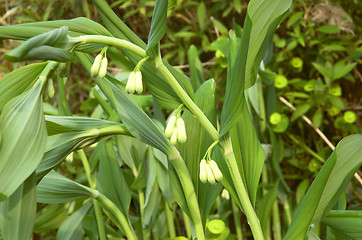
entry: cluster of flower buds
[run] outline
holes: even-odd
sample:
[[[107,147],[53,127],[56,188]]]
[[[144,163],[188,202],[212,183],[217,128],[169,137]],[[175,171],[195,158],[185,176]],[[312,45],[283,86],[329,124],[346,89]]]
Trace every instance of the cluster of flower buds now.
[[[185,124],[181,116],[175,116],[178,114],[174,115],[173,115],[170,117],[166,126],[165,133],[166,137],[170,139],[171,144],[175,145],[177,142],[177,141],[181,143],[185,142],[187,139]]]
[[[141,71],[137,70],[136,71],[132,71],[129,76],[128,79],[125,89],[128,93],[132,93],[136,92],[139,94],[143,92],[142,74]]]
[[[101,53],[97,55],[91,68],[91,74],[92,78],[96,78],[97,77],[101,79],[105,77],[107,73],[108,60],[105,56],[104,58],[102,53]]]
[[[217,164],[214,160],[208,160],[202,159],[200,163],[200,175],[199,173],[200,180],[201,182],[206,183],[207,181],[212,184],[215,184],[217,180],[218,181],[221,181],[223,178],[223,176]]]

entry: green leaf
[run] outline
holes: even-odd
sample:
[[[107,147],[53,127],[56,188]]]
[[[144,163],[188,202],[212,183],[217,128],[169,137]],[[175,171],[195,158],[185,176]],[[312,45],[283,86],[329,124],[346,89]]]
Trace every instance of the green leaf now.
[[[0,152],[0,201],[8,197],[16,191],[16,190],[34,171],[40,162],[44,153],[46,142],[46,128],[42,108],[42,84],[39,80],[32,88],[7,102],[4,108],[0,119],[1,123],[0,135],[1,133]]]
[[[62,205],[58,205],[54,204],[55,205],[49,205],[45,207],[39,212],[38,211],[37,216],[34,227],[34,231],[35,233],[39,233],[44,232],[51,229],[58,229],[61,224],[68,216],[65,210]]]
[[[82,240],[85,233],[81,225],[81,223],[84,217],[90,208],[92,204],[88,203],[86,204],[76,211],[64,221],[58,230],[57,235],[56,234],[57,239],[66,240]]]
[[[168,0],[156,0],[155,6],[153,12],[150,31],[148,37],[148,42],[146,50],[147,55],[148,55],[153,59],[159,55],[159,43],[166,31],[167,27],[167,16]]]
[[[287,27],[289,28],[297,22],[304,14],[304,12],[302,11],[297,12],[293,13],[293,16],[292,14],[287,22]]]
[[[322,221],[324,223],[328,226],[338,231],[351,238],[352,239],[362,239],[362,211],[342,210],[331,210],[327,215]]]
[[[1,235],[2,239],[17,240],[30,239],[32,235],[33,231],[33,227],[35,222],[36,210],[36,179],[34,173],[29,176],[9,198],[4,201],[0,202],[0,227]]]
[[[291,121],[297,120],[296,119],[307,112],[312,106],[310,104],[306,103],[307,104],[302,104],[296,107],[296,109],[293,113],[291,119]]]
[[[14,70],[0,79],[0,114],[4,107],[7,102],[18,95],[24,92],[29,86],[33,84],[39,75],[47,64],[45,61],[44,63],[40,63],[30,64],[20,68]]]
[[[101,192],[114,203],[118,208],[122,210],[125,216],[128,216],[128,214],[131,198],[131,193],[126,181],[125,180],[119,165],[117,161],[116,155],[114,151],[113,145],[111,142],[107,142],[103,140],[99,144],[101,149],[100,154],[99,167],[97,181],[97,189]]]
[[[239,171],[243,179],[243,181],[248,192],[252,204],[255,205],[257,191],[261,173],[265,158],[265,154],[256,134],[250,114],[247,105],[244,105],[241,113],[241,117],[237,123],[235,127],[230,130],[230,135],[232,143],[234,154],[239,167]]]
[[[327,34],[336,34],[340,32],[340,30],[337,26],[333,25],[325,25],[318,27],[316,30],[316,31]]]
[[[292,3],[292,0],[278,0],[272,1],[262,0],[255,0],[248,3],[248,8],[247,15],[249,16],[252,27],[250,34],[250,40],[248,53],[248,57],[246,65],[245,78],[245,88],[248,88],[254,85],[261,60],[262,60],[272,38],[273,34],[275,30],[282,20],[290,7]],[[243,42],[240,44],[244,44]]]
[[[338,199],[353,175],[362,164],[362,147],[360,143],[362,142],[362,134],[355,134],[342,139],[332,154],[324,164],[320,171],[307,192],[297,210],[294,216],[291,224],[284,239],[285,240],[291,239],[296,240],[303,239],[310,225],[314,223],[317,223],[323,219]]]
[[[201,31],[203,31],[205,27],[206,19],[206,8],[204,2],[200,2],[197,9],[197,13],[198,21]]]
[[[340,79],[341,78],[348,74],[348,73],[354,69],[357,64],[355,61],[355,63],[345,64],[345,60],[341,60],[336,63],[333,68],[333,75],[332,80]]]
[[[197,48],[193,45],[191,45],[189,49],[187,54],[188,60],[189,66],[190,64],[190,69],[191,81],[194,91],[196,91],[200,85],[204,82],[203,69],[202,64],[199,58]]]
[[[37,201],[40,203],[55,204],[59,203],[63,203],[77,199],[87,197],[93,197],[97,196],[97,191],[90,188],[75,182],[65,177],[54,171],[51,171],[40,181],[37,187]]]
[[[319,72],[326,78],[331,79],[332,77],[332,72],[328,70],[328,68],[317,63],[312,63],[313,65],[318,71]]]

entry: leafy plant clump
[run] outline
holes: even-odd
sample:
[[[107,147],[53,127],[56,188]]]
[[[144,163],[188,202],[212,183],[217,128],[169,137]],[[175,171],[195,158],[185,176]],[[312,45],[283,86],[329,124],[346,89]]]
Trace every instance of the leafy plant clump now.
[[[311,44],[316,34],[297,12],[288,18],[289,37],[274,35],[276,29],[289,12],[292,0],[266,1],[251,0],[248,4],[244,22],[233,21],[234,30],[229,30],[215,18],[206,18],[207,8],[203,2],[197,5],[198,26],[202,31],[213,25],[220,36],[209,43],[209,36],[203,35],[200,49],[191,44],[187,53],[191,78],[171,66],[166,60],[176,56],[172,51],[163,56],[163,39],[165,35],[172,40],[172,34],[167,33],[167,18],[172,16],[175,3],[164,0],[153,2],[152,20],[146,44],[115,14],[105,0],[93,0],[94,6],[104,25],[83,17],[67,20],[41,21],[0,27],[0,39],[22,40],[19,46],[3,55],[7,61],[28,63],[4,76],[0,81],[0,201],[0,237],[5,240],[40,238],[75,239],[241,239],[246,238],[261,239],[362,239],[361,223],[361,210],[346,210],[347,202],[345,188],[362,164],[362,134],[352,134],[342,139],[327,158],[328,152],[316,153],[292,134],[286,131],[290,124],[309,111],[313,111],[312,127],[320,132],[324,112],[329,106],[344,111],[341,127],[347,133],[358,132],[357,115],[351,110],[345,111],[340,87],[337,83],[341,78],[354,79],[349,74],[357,66],[357,60],[334,55],[312,63],[316,79],[300,79],[290,80],[290,76],[297,76],[306,65],[301,56],[291,55],[300,45]],[[283,136],[325,164],[320,168],[310,163],[310,170],[317,174],[311,186],[308,179],[300,183],[295,194],[291,193],[287,175],[280,167],[280,162],[285,156]],[[87,85],[89,96],[80,106],[86,113],[74,114],[67,98],[69,91],[66,83],[72,77],[70,69],[80,65],[87,71],[91,84]],[[202,51],[215,51],[215,65],[222,67],[212,72],[216,77],[205,80],[199,55]],[[237,0],[229,6],[220,1],[212,3],[222,9],[221,16],[240,13],[244,6]],[[278,98],[292,108],[297,105],[291,117],[277,106]],[[108,72],[111,63],[121,66],[126,70],[114,76]],[[276,54],[274,63],[269,61],[272,41],[278,48],[285,49]],[[186,38],[196,33],[184,29],[177,37]],[[329,31],[334,28],[320,26],[318,32]],[[287,72],[282,60],[290,58]],[[310,31],[304,37],[300,28],[306,28]],[[178,61],[183,64],[185,55],[178,55]],[[210,9],[210,14],[219,14],[214,7]],[[176,43],[177,52],[182,52]]]

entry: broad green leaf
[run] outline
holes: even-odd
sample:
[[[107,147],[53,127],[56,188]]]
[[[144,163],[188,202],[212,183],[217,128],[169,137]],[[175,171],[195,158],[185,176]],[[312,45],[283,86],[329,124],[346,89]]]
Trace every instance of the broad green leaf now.
[[[302,104],[296,107],[296,109],[293,113],[291,119],[291,121],[293,121],[297,119],[299,117],[304,114],[312,107],[311,104],[307,103],[303,104]]]
[[[42,108],[42,84],[39,80],[32,88],[22,93],[5,104],[0,120],[1,121],[0,130],[1,137],[0,148],[0,201],[5,199],[15,192],[18,187],[32,174],[40,162],[44,153],[46,142],[46,128]]]
[[[199,181],[199,168],[200,162],[209,146],[213,143],[212,139],[199,122],[190,112],[187,111],[182,115],[185,123],[188,140],[182,144],[178,144],[179,151],[182,157],[185,161],[193,182],[193,184],[197,190],[200,209],[204,225],[205,223],[210,210],[217,196],[221,190],[221,184],[214,186],[207,183],[205,185]],[[216,102],[215,97],[216,85],[214,80],[210,79],[202,84],[196,92],[195,99],[197,105],[204,113],[206,117],[210,120],[212,124],[216,125]]]
[[[63,206],[63,205],[52,204],[47,206],[40,211],[42,212],[38,212],[34,227],[34,231],[35,233],[39,233],[47,231],[51,229],[58,229],[61,224],[68,216]]]
[[[167,16],[168,0],[156,0],[155,6],[153,12],[150,31],[148,37],[148,42],[146,50],[146,52],[152,59],[156,58],[159,54],[159,43],[166,31],[167,27]]]
[[[357,64],[356,62],[348,64],[345,64],[345,60],[341,60],[334,65],[333,70],[333,75],[332,80],[335,80],[343,77],[347,74],[354,69]]]
[[[193,45],[191,45],[189,49],[187,54],[188,60],[189,66],[190,64],[190,69],[191,81],[194,91],[196,91],[199,87],[205,80],[204,80],[202,64],[200,60],[198,55],[197,48]]]
[[[319,72],[326,78],[331,79],[332,77],[333,72],[329,71],[326,67],[320,64],[316,63],[312,63],[313,65],[318,71]]]
[[[362,134],[355,134],[342,139],[332,154],[324,164],[299,206],[294,216],[291,224],[284,239],[287,240],[292,239],[294,240],[303,239],[309,227],[312,223],[318,223],[326,216],[328,212],[338,199],[353,175],[362,164]]]
[[[90,197],[97,197],[97,191],[85,186],[75,182],[69,179],[54,171],[51,171],[40,181],[37,187],[37,201],[40,203],[55,204],[59,203],[63,203],[77,199],[81,198]]]
[[[331,210],[327,215],[322,221],[324,223],[328,226],[338,231],[351,238],[352,239],[362,239],[362,211],[344,210]]]
[[[64,221],[58,230],[56,237],[57,239],[62,240],[82,240],[85,233],[81,225],[81,223],[84,217],[90,208],[92,203],[88,203],[86,204],[76,211]]]
[[[272,38],[273,34],[275,30],[282,20],[290,7],[292,3],[292,0],[277,0],[273,1],[261,0],[252,0],[248,5],[247,14],[250,20],[252,27],[250,34],[250,40],[248,53],[245,74],[245,88],[251,87],[255,82],[260,63]],[[240,44],[244,44],[243,42]]]
[[[14,70],[0,79],[0,113],[7,102],[16,96],[24,92],[29,86],[33,84],[39,75],[47,64],[45,61],[44,63],[40,63],[30,64],[20,68]]]
[[[238,164],[239,170],[246,188],[249,194],[250,199],[252,204],[255,205],[257,191],[261,173],[265,158],[265,154],[256,134],[250,114],[248,108],[245,103],[241,111],[241,117],[237,123],[235,127],[230,130],[230,135],[232,143],[234,155]]]
[[[101,151],[100,153],[99,166],[97,181],[97,189],[101,192],[114,203],[118,208],[122,210],[125,215],[128,216],[128,214],[131,198],[131,193],[129,187],[126,182],[119,165],[117,161],[116,153],[114,151],[113,145],[111,142],[107,142],[103,140],[99,143]]]
[[[263,197],[257,204],[257,207],[256,212],[261,223],[261,227],[262,227],[264,233],[266,233],[266,229],[268,228],[268,224],[270,224],[270,218],[272,211],[273,206],[276,202],[277,200],[278,184],[279,186],[278,181]]]
[[[35,221],[36,211],[36,179],[34,173],[29,176],[9,198],[4,201],[0,202],[0,227],[1,235],[2,239],[7,240],[19,240],[30,239],[32,235]]]

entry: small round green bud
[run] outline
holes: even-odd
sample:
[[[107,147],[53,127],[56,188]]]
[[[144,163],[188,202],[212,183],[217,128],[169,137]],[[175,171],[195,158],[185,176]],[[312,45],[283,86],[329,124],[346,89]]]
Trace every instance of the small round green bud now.
[[[171,136],[170,141],[172,145],[176,145],[177,141],[177,128],[174,128]]]
[[[202,159],[200,162],[200,167],[199,176],[200,180],[202,183],[206,183],[207,179],[207,170],[206,172],[207,163],[205,159]]]
[[[186,131],[185,126],[184,120],[181,117],[177,119],[177,123],[176,124],[178,133],[177,134],[178,140],[180,143],[184,143],[187,139]]]
[[[62,62],[61,64],[60,62],[57,69],[59,77],[64,78],[68,77],[69,76],[70,68],[70,63],[68,63]]]
[[[346,123],[353,123],[355,122],[357,118],[356,114],[352,111],[346,111],[344,114],[343,118]]]
[[[217,163],[213,160],[212,160],[208,162],[210,163],[209,164],[214,176],[215,180],[217,181],[221,181],[223,178],[223,176],[219,168],[218,167]]]
[[[286,77],[282,75],[277,75],[274,82],[275,87],[281,89],[281,88],[285,88],[288,84],[288,81]]]
[[[101,54],[98,54],[95,59],[91,68],[91,77],[94,78],[98,75],[102,60],[102,58],[103,58]]]
[[[216,219],[215,219],[208,222],[207,227],[209,231],[213,234],[217,235],[222,233],[223,232],[225,228],[225,224],[222,220]]]
[[[290,60],[290,64],[294,69],[301,70],[303,66],[303,61],[302,59],[298,57],[295,57]]]
[[[141,71],[137,71],[135,77],[135,89],[138,94],[141,94],[143,91],[142,74]]]
[[[131,72],[128,78],[127,83],[125,89],[127,93],[133,93],[135,92],[136,84],[136,74],[135,72]]]
[[[332,107],[328,109],[328,114],[331,116],[335,116],[339,114],[341,110],[340,108],[333,106]]]
[[[173,131],[175,127],[176,121],[177,119],[175,115],[174,115],[170,117],[166,126],[165,130],[165,134],[167,138],[170,138],[172,135]]]
[[[304,86],[304,90],[307,92],[312,92],[314,90],[315,84],[315,80],[311,80],[307,82]]]
[[[329,89],[329,93],[334,96],[341,96],[342,94],[342,90],[340,86],[336,84],[333,84]]]
[[[282,118],[281,114],[277,113],[279,112],[273,112],[275,113],[271,114],[269,120],[271,124],[275,125],[281,122]]]
[[[102,79],[106,76],[107,72],[108,60],[106,57],[102,59],[98,74],[98,77]]]
[[[208,181],[210,184],[214,184],[216,183],[215,178],[210,165],[209,162],[207,162],[206,167],[207,177]]]

